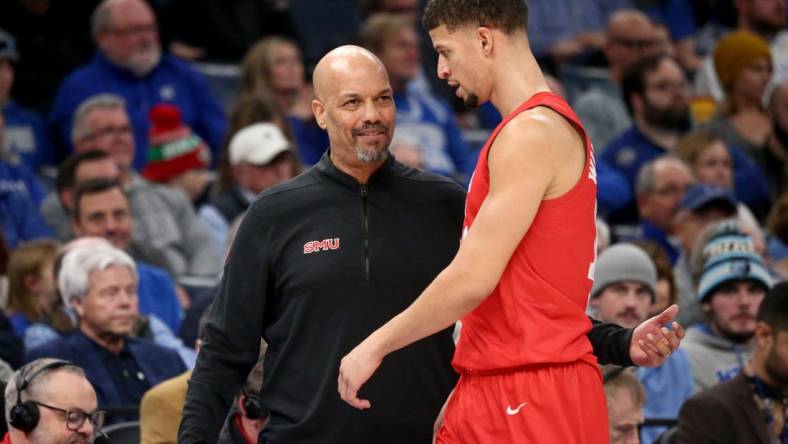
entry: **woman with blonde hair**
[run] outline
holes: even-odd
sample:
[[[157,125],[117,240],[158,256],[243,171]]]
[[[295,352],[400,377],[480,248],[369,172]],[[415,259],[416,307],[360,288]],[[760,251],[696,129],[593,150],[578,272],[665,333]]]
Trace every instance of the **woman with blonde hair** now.
[[[305,70],[300,49],[294,41],[281,36],[272,36],[260,40],[247,51],[242,63],[242,74],[239,90],[239,97],[255,94],[270,95],[284,112],[291,128],[302,161],[310,165],[316,163],[328,146],[328,139],[326,134],[315,122],[311,109],[311,104],[314,94],[311,83],[306,81]],[[228,133],[230,138],[234,134]]]
[[[52,310],[57,302],[56,286],[53,274],[53,264],[58,252],[59,243],[49,240],[35,240],[21,245],[10,256],[8,266],[9,294],[6,312],[13,326],[16,335],[24,338],[25,332],[30,325],[39,321]]]

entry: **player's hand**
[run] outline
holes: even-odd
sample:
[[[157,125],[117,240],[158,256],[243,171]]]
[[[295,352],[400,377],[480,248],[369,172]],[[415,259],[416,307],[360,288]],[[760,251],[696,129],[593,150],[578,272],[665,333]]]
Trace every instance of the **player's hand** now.
[[[630,358],[634,364],[644,367],[657,367],[662,365],[670,355],[677,349],[685,335],[683,327],[676,322],[672,322],[672,330],[666,327],[678,313],[679,307],[674,304],[659,314],[643,322],[635,328],[630,343]]]
[[[338,391],[342,399],[352,406],[358,409],[366,409],[371,407],[371,403],[367,400],[359,399],[357,395],[362,386],[373,374],[382,362],[382,358],[376,356],[371,352],[367,350],[364,341],[341,360],[338,381]]]

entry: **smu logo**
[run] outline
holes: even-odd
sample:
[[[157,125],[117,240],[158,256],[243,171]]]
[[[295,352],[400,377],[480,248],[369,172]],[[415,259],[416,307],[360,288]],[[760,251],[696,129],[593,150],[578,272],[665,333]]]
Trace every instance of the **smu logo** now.
[[[322,251],[337,250],[340,248],[340,238],[334,238],[332,239],[325,239],[321,241],[309,241],[304,244],[304,254],[309,254],[318,252]]]

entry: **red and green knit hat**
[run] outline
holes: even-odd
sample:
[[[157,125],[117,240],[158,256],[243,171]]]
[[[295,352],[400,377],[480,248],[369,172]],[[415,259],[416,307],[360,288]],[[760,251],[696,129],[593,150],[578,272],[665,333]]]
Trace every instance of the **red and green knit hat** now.
[[[152,107],[149,113],[151,127],[149,135],[148,162],[143,172],[143,176],[149,180],[159,182],[167,182],[171,179],[190,170],[207,168],[210,164],[211,158],[210,152],[204,141],[187,126],[182,123],[180,110],[173,104],[159,103]]]

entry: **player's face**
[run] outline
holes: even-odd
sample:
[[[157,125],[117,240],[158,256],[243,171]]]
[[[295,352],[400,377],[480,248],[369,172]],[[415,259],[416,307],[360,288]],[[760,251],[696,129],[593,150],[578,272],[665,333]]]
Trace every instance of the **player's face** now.
[[[461,98],[468,107],[476,107],[488,99],[481,94],[477,82],[477,70],[481,63],[474,29],[470,27],[462,27],[450,31],[444,24],[428,32],[438,55],[437,73],[439,78],[445,79],[450,87],[455,87],[457,97]]]

